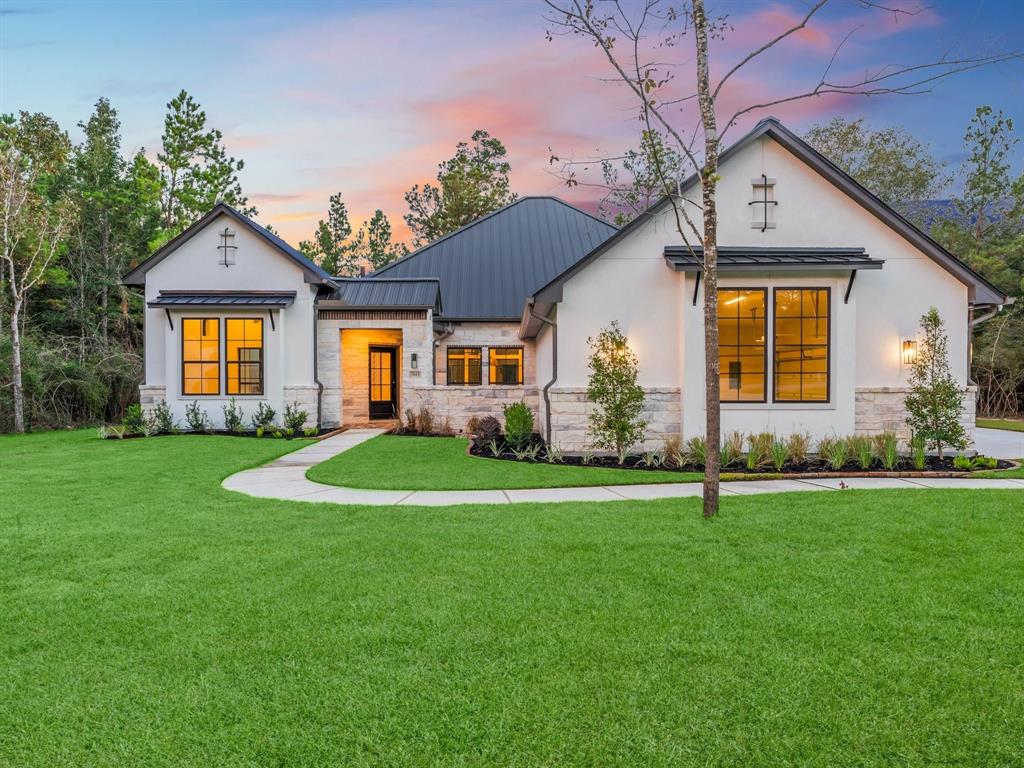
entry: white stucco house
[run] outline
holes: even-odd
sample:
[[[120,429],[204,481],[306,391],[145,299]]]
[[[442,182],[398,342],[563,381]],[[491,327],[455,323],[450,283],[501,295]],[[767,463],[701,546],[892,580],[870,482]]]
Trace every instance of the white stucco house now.
[[[496,415],[506,403],[522,399],[535,411],[544,436],[569,451],[587,445],[588,339],[616,319],[639,358],[641,383],[647,392],[648,445],[657,446],[667,434],[702,435],[705,424],[701,253],[683,244],[667,199],[619,230],[555,198],[528,197],[501,209],[363,278],[333,278],[281,239],[222,204],[123,278],[145,292],[145,382],[139,389],[144,408],[165,400],[180,421],[187,403],[198,400],[216,423],[231,396],[249,413],[265,401],[280,413],[286,403],[298,403],[322,427],[388,422],[408,409],[428,408],[458,431],[472,415]],[[973,436],[975,390],[969,379],[970,327],[1009,301],[1005,295],[888,207],[774,119],[765,120],[721,155],[719,188],[719,315],[723,430],[863,434],[889,429],[905,434],[903,399],[909,374],[904,352],[914,343],[920,316],[931,306],[937,307],[947,326],[953,371],[965,389],[965,425]],[[683,181],[679,196],[699,221],[697,179]]]

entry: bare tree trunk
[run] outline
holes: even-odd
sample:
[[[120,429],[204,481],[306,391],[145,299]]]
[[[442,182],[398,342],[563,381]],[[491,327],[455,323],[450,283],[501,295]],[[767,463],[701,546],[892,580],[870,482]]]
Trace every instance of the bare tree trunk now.
[[[698,98],[705,139],[705,158],[701,173],[702,201],[703,208],[704,300],[703,307],[705,352],[706,458],[703,492],[703,513],[706,518],[714,516],[718,511],[720,487],[721,432],[719,368],[719,340],[717,322],[717,226],[716,194],[719,141],[713,98],[709,81],[707,21],[703,0],[693,0],[693,18],[697,52],[697,80]]]
[[[12,381],[14,416],[14,428],[17,433],[25,433],[24,404],[24,398],[21,355],[21,335],[19,325],[19,316],[21,308],[21,303],[15,295],[10,318],[10,325],[12,344]]]

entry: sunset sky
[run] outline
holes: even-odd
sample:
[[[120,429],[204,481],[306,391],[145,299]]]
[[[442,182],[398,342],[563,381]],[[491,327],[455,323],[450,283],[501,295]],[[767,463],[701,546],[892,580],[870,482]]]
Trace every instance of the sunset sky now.
[[[612,74],[601,53],[581,39],[545,40],[545,6],[539,2],[338,3],[318,2],[34,3],[0,0],[0,111],[42,111],[72,130],[100,96],[108,96],[121,115],[126,153],[143,146],[153,156],[158,148],[166,102],[184,87],[204,106],[210,124],[223,130],[229,153],[246,161],[241,181],[263,224],[272,224],[292,243],[310,235],[332,192],[341,191],[357,222],[382,207],[402,235],[403,193],[414,183],[432,180],[439,162],[478,127],[489,130],[509,147],[514,190],[522,194],[553,194],[594,208],[594,191],[568,188],[550,172],[549,147],[560,156],[582,158],[621,150],[637,143],[638,126],[632,106],[621,90],[600,80]],[[839,39],[860,24],[832,71],[842,75],[889,63],[904,64],[931,59],[950,48],[977,55],[1020,47],[1024,36],[1024,4],[1016,0],[939,0],[914,17],[862,11],[850,0],[839,0],[809,28],[735,81],[725,100],[733,105],[812,86]],[[798,130],[835,115],[865,116],[873,126],[902,125],[933,146],[935,154],[955,164],[963,158],[962,134],[977,105],[990,104],[1024,121],[1024,66],[1020,62],[963,75],[936,86],[933,93],[910,97],[816,99],[769,110]],[[711,3],[728,13],[735,30],[712,51],[719,70],[785,27],[807,6],[804,2],[747,2]],[[692,41],[669,54],[685,64],[679,76],[689,78]],[[731,131],[732,141],[765,113],[760,113]]]

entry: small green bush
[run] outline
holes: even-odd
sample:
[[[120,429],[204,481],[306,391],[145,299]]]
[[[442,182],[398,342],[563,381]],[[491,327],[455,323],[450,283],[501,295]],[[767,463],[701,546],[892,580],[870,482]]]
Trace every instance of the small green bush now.
[[[822,438],[819,442],[818,449],[818,454],[822,457],[833,471],[841,471],[850,457],[850,442],[846,439],[835,436]]]
[[[748,449],[746,457],[746,466],[748,470],[753,471],[764,467],[769,463],[772,450],[774,443],[774,435],[770,433],[757,433],[749,436],[747,441],[748,445]]]
[[[229,432],[236,433],[243,431],[243,416],[241,408],[238,406],[233,396],[228,403],[222,407],[225,430]]]
[[[915,434],[910,441],[911,457],[914,469],[918,471],[923,471],[926,466],[927,457],[926,452],[926,443],[924,437]]]
[[[177,427],[170,409],[166,401],[162,400],[154,406],[152,414],[152,421],[156,429],[160,433],[167,434],[172,433],[177,431]]]
[[[734,431],[726,434],[722,442],[720,456],[721,468],[727,468],[734,465],[739,465],[743,458],[744,437],[742,432],[738,431]]]
[[[869,470],[875,459],[875,452],[873,440],[866,436],[856,436],[850,439],[850,449],[856,460],[860,469],[863,471]]]
[[[276,411],[265,402],[260,402],[255,413],[251,416],[250,420],[254,431],[259,431],[261,427],[265,429],[273,425],[274,420],[276,416]]]
[[[811,436],[807,433],[792,433],[787,438],[786,442],[789,454],[793,462],[799,464],[805,463],[810,453],[811,441]]]
[[[186,405],[185,414],[186,423],[192,432],[202,432],[206,430],[208,422],[208,417],[205,411],[200,407],[199,402],[195,400]]]
[[[316,427],[307,427],[303,429],[303,435],[308,438],[316,436],[318,431]]]
[[[707,453],[706,441],[704,437],[697,436],[689,439],[686,443],[685,454],[687,463],[697,467],[703,467],[706,465]]]
[[[283,420],[286,433],[291,430],[290,434],[294,434],[297,431],[302,429],[308,417],[307,411],[300,409],[298,402],[285,405]]]
[[[787,441],[778,438],[774,438],[772,443],[771,452],[771,463],[776,472],[781,472],[785,465],[790,460],[790,452]]]
[[[959,471],[971,471],[974,467],[974,461],[969,457],[961,455],[956,455],[953,460],[953,468]]]
[[[874,449],[882,464],[883,468],[887,471],[893,471],[899,462],[899,449],[897,435],[889,430],[874,437]]]
[[[121,424],[128,433],[141,433],[145,425],[145,419],[141,405],[136,402],[127,406]]]
[[[520,449],[529,442],[533,433],[534,421],[533,414],[523,401],[507,405],[503,410],[506,440],[513,449]]]

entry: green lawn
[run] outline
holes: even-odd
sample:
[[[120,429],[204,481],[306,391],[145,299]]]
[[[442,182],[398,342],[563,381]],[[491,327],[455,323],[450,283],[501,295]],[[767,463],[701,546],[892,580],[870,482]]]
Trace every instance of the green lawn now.
[[[1024,432],[1024,420],[1008,419],[988,419],[978,418],[976,421],[976,426],[982,428],[997,429],[1021,432]]]
[[[307,473],[309,480],[356,488],[398,490],[472,490],[586,486],[701,481],[703,474],[690,472],[644,471],[575,466],[522,463],[466,455],[467,440],[463,438],[422,437],[381,435],[310,469]]]
[[[839,492],[724,498],[719,519],[702,521],[698,501],[437,508],[358,508],[253,499],[221,490],[220,478],[293,447],[280,441],[194,435],[101,443],[89,431],[0,438],[0,766],[438,766],[898,766],[909,765],[1020,766],[1024,714],[1024,505],[1020,491],[943,491]]]

